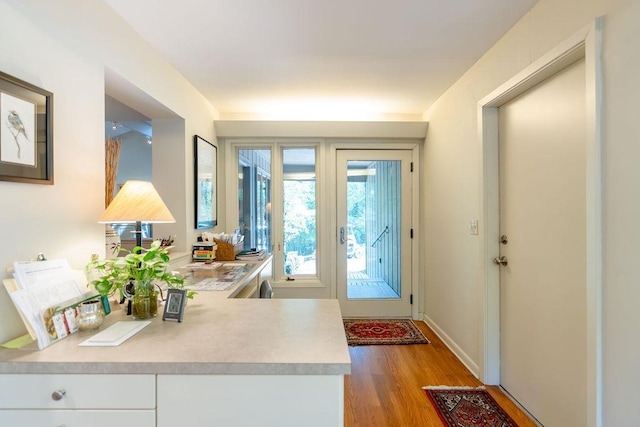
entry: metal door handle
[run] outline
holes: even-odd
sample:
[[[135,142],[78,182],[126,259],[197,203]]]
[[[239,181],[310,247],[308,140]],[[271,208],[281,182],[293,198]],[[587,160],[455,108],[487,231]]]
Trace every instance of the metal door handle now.
[[[345,229],[344,227],[340,227],[340,244],[344,245],[345,241]]]
[[[502,256],[494,258],[493,262],[498,265],[506,266],[508,265],[508,261],[506,257],[507,256]]]

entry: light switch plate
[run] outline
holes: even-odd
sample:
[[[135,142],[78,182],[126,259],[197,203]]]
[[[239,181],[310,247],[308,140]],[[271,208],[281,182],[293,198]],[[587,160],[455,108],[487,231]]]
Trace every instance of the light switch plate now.
[[[473,219],[469,221],[469,234],[474,235],[478,235],[478,221],[477,219]]]

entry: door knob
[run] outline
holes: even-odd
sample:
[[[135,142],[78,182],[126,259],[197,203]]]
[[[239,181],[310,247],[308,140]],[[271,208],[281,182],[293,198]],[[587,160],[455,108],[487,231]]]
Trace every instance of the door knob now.
[[[507,256],[502,256],[494,258],[493,262],[498,265],[506,266],[508,265],[508,261],[506,257]]]
[[[59,401],[64,398],[65,394],[66,396],[66,391],[63,389],[59,389],[61,390],[55,390],[52,394],[51,396],[54,401]]]

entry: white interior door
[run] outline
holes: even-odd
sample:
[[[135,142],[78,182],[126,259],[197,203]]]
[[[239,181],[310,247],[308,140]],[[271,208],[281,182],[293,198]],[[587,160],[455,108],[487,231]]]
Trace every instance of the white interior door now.
[[[587,413],[586,306],[586,134],[585,65],[582,59],[499,108],[500,219],[501,249],[500,254],[508,264],[500,266],[501,385],[545,426],[585,426]]]
[[[344,316],[361,317],[411,317],[411,222],[412,214],[411,191],[412,186],[411,171],[412,152],[408,150],[338,150],[336,162],[338,246],[337,251],[337,295]]]

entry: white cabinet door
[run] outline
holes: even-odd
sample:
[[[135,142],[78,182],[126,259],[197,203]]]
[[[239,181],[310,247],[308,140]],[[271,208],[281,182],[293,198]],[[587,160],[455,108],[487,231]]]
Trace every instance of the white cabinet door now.
[[[344,376],[338,375],[159,375],[157,379],[158,383],[158,427],[245,426],[267,426],[342,427],[344,408]]]

